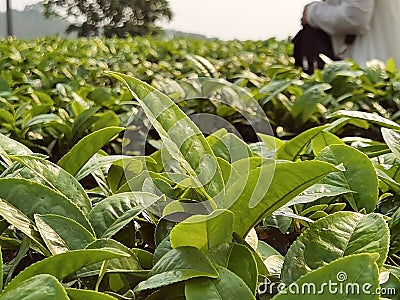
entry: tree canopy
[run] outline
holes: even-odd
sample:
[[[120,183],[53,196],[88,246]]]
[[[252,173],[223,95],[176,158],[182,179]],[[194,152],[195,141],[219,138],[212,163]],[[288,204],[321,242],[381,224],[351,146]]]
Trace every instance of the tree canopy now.
[[[168,1],[164,0],[45,0],[43,3],[45,16],[50,16],[54,15],[62,17],[72,23],[67,29],[67,33],[76,32],[78,36],[85,37],[103,35],[107,37],[123,37],[127,35],[143,35],[159,33],[160,29],[156,22],[163,20],[168,21],[172,19],[172,13]]]

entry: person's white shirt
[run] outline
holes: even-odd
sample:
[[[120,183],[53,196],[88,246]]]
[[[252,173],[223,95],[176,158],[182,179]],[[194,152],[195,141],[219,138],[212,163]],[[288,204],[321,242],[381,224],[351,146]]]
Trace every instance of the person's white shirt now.
[[[314,27],[320,28],[331,35],[334,52],[339,58],[351,58],[364,67],[367,61],[374,59],[378,59],[384,62],[393,57],[398,67],[400,67],[400,0],[327,0],[323,2],[317,1],[310,3],[307,7],[306,22]],[[345,46],[345,38],[346,34],[356,34],[355,42],[349,46]]]

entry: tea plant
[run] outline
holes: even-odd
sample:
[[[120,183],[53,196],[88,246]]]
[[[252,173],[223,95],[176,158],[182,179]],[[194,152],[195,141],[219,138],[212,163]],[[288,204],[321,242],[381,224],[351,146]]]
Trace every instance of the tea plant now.
[[[56,163],[4,135],[0,135],[0,153],[4,170],[0,179],[0,208],[2,234],[0,240],[3,256],[2,270],[4,287],[1,296],[5,299],[55,299],[83,299],[224,299],[289,298],[320,299],[317,293],[299,293],[289,287],[320,287],[329,281],[369,287],[370,292],[385,287],[399,288],[398,229],[399,211],[395,201],[400,191],[397,170],[399,165],[398,124],[377,115],[359,112],[339,111],[330,116],[333,122],[307,131],[286,142],[265,134],[259,134],[261,142],[249,145],[225,130],[219,130],[206,136],[170,98],[149,85],[133,77],[113,72],[109,74],[124,83],[157,131],[160,139],[159,149],[147,156],[108,155],[101,149],[125,129],[120,127],[107,127],[96,130],[79,141]],[[285,232],[289,231],[298,235],[286,253],[280,253],[259,238],[254,230],[272,223]],[[340,138],[335,134],[349,124],[382,126],[382,142],[357,138]],[[355,295],[347,291],[341,294],[343,299],[380,299],[377,293]],[[92,175],[98,186],[86,191],[79,181]],[[320,293],[329,299],[337,298],[326,289]],[[38,262],[32,264],[34,256]]]

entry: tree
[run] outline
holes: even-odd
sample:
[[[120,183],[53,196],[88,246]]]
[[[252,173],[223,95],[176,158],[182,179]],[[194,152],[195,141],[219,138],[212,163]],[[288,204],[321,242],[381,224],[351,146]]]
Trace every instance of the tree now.
[[[162,20],[168,21],[172,19],[172,13],[167,0],[46,0],[43,2],[44,12],[47,17],[56,15],[65,19],[73,23],[67,28],[67,33],[75,32],[81,37],[85,37],[103,35],[107,37],[124,37],[127,35],[141,35],[154,34],[160,32],[160,27],[155,23]]]
[[[13,34],[13,29],[12,12],[11,4],[10,0],[6,0],[6,10],[7,28],[7,36],[12,36]]]

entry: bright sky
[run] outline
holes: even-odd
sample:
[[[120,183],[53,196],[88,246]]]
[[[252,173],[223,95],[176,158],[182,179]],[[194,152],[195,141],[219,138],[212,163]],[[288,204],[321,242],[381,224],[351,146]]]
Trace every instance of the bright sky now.
[[[312,0],[169,0],[174,16],[173,21],[166,25],[165,28],[195,33],[199,33],[212,37],[217,37],[223,39],[265,39],[270,37],[285,38],[290,35],[292,36],[300,29],[300,19],[303,6]],[[16,9],[23,9],[26,5],[39,2],[38,0],[11,0],[12,7]],[[0,10],[5,10],[5,0],[0,0]]]

